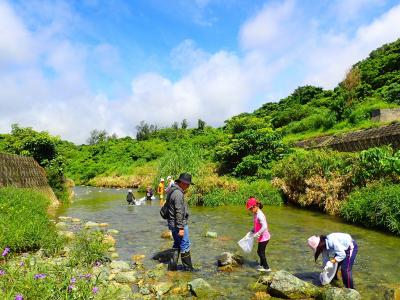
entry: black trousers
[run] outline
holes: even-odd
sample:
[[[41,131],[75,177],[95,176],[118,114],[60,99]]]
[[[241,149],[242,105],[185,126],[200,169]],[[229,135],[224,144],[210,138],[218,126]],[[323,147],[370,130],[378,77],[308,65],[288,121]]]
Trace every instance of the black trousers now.
[[[257,253],[260,259],[260,265],[262,266],[266,269],[270,268],[269,267],[266,259],[265,252],[266,247],[269,241],[268,239],[267,241],[261,242],[258,243],[258,246]]]

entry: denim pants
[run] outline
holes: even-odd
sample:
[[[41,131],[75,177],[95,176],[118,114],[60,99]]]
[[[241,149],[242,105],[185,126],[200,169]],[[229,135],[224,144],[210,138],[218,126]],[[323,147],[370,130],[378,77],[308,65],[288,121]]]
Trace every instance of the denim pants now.
[[[188,225],[185,225],[184,228],[184,235],[183,237],[179,236],[179,229],[176,227],[172,227],[168,226],[171,231],[173,238],[174,241],[173,248],[179,249],[181,253],[184,253],[190,251],[190,245],[189,234]]]
[[[353,249],[351,252],[350,248],[345,251],[346,253],[346,258],[342,261],[341,266],[342,279],[345,287],[348,288],[354,289],[354,285],[352,275],[352,267],[354,263],[358,250],[358,246],[356,242],[353,240]]]

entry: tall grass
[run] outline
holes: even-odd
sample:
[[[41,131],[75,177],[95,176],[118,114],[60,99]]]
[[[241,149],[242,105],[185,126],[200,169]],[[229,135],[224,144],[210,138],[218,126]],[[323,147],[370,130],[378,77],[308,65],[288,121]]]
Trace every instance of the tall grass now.
[[[51,223],[47,213],[47,209],[49,202],[44,196],[34,190],[13,188],[12,186],[5,188],[0,188],[0,249],[8,247],[14,252],[21,252],[35,250],[42,248],[50,252],[54,252],[61,247],[62,242],[56,232],[55,226]]]
[[[169,151],[160,159],[160,163],[156,178],[155,177],[154,185],[156,186],[158,182],[161,177],[166,177],[170,175],[175,179],[177,179],[181,173],[186,172],[190,173],[195,181],[201,173],[201,167],[204,163],[202,156],[202,151],[197,147],[191,144],[187,143],[182,143],[174,147]]]
[[[400,186],[397,184],[380,183],[359,189],[351,193],[341,209],[341,214],[343,218],[349,221],[362,224],[368,227],[377,227],[389,230],[391,232],[400,235]]]
[[[264,204],[273,205],[283,205],[283,200],[281,194],[278,189],[274,187],[266,180],[258,180],[249,182],[228,177],[206,176],[208,177],[201,178],[196,186],[191,187],[188,194],[189,202],[195,205],[213,206],[232,205],[244,205],[246,201],[249,197],[255,197]]]

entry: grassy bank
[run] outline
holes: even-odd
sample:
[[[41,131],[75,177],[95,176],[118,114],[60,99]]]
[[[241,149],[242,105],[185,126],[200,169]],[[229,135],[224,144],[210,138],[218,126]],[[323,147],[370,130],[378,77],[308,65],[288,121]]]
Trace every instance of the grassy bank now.
[[[41,193],[28,189],[20,189],[9,187],[7,188],[0,188],[0,248],[10,248],[12,252],[17,252],[32,251],[42,249],[50,253],[54,253],[60,249],[62,242],[58,236],[54,226],[51,222],[47,214],[47,209],[49,202]]]

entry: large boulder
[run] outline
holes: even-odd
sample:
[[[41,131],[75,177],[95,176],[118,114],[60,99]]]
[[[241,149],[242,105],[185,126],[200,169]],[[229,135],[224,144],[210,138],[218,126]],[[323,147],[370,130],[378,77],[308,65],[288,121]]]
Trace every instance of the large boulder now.
[[[268,292],[273,296],[281,298],[296,299],[311,298],[315,298],[319,296],[320,292],[319,288],[310,283],[304,281],[296,277],[290,273],[284,270],[282,270],[275,272],[271,272],[271,274],[264,276],[259,279],[259,282],[263,283],[268,285]]]
[[[357,300],[362,299],[360,295],[356,290],[352,289],[345,288],[329,287],[331,288],[325,289],[322,293],[321,298],[324,300]]]
[[[188,285],[189,290],[191,291],[193,295],[200,298],[211,299],[214,292],[211,286],[208,282],[201,278],[197,278],[189,282]]]
[[[222,267],[230,265],[231,266],[239,266],[243,264],[243,257],[242,257],[239,255],[233,254],[229,252],[224,252],[217,258],[218,267]]]

